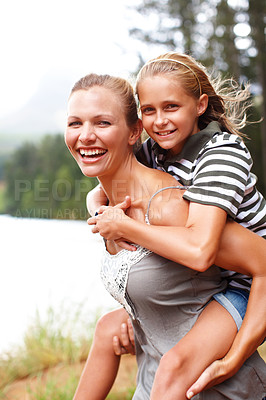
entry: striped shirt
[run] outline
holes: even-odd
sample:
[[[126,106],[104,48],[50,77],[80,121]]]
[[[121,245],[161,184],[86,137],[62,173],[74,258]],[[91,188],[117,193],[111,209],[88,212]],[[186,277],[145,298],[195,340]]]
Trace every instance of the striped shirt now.
[[[213,121],[203,130],[190,137],[179,154],[167,158],[167,150],[160,148],[158,144],[150,138],[144,143],[137,154],[137,158],[147,166],[163,170],[171,174],[178,182],[187,187],[183,197],[192,202],[219,207],[226,211],[229,216],[245,227],[266,238],[266,201],[256,188],[257,177],[250,171],[253,163],[250,154],[242,139],[236,135],[221,131],[218,123]],[[222,275],[230,276],[230,286],[245,288],[250,285],[250,279],[231,271],[224,271]]]

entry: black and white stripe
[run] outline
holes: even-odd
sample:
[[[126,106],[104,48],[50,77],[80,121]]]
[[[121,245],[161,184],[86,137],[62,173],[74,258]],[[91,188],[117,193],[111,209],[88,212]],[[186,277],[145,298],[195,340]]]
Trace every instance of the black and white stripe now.
[[[209,127],[189,138],[180,154],[175,157],[167,158],[166,151],[160,148],[152,139],[148,139],[143,145],[141,152],[148,161],[149,166],[162,169],[174,176],[181,184],[188,187],[183,197],[192,202],[220,207],[226,211],[234,220],[262,237],[266,238],[266,201],[256,188],[257,177],[251,172],[252,160],[250,153],[241,138],[235,135],[221,132],[218,125],[213,122],[211,128],[216,127],[215,131]],[[224,271],[225,276],[230,276],[230,286],[245,288],[250,285],[250,279],[230,271]],[[204,146],[201,144],[205,140]]]

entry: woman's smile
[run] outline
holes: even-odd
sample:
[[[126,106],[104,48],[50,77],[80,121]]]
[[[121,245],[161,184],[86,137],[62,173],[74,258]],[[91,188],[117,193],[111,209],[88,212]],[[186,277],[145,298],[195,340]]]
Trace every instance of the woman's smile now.
[[[131,131],[128,127],[119,100],[118,96],[114,95],[111,90],[101,87],[95,86],[87,90],[80,90],[72,94],[69,100],[68,107],[68,122],[65,134],[66,143],[70,151],[76,160],[84,175],[89,176],[100,176],[112,174],[120,168],[122,162],[126,162],[127,156],[131,150],[128,142]]]
[[[82,158],[82,161],[85,163],[93,163],[98,161],[103,158],[108,151],[109,150],[97,147],[92,147],[94,148],[81,148],[77,150],[77,151]]]

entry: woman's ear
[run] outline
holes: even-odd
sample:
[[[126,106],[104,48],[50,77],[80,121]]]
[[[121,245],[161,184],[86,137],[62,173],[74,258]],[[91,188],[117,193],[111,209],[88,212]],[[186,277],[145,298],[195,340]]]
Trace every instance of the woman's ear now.
[[[143,129],[142,121],[139,118],[137,122],[131,132],[128,143],[131,145],[134,145],[140,137]]]
[[[206,110],[208,106],[208,95],[206,94],[202,94],[199,99],[198,106],[198,116],[203,115]]]

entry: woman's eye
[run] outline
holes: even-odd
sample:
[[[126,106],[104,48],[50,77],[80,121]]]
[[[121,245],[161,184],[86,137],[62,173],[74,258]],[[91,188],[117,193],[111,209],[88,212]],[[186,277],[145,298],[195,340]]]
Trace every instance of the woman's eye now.
[[[97,123],[102,126],[108,126],[112,124],[108,121],[104,120],[100,121]]]
[[[68,125],[70,127],[78,126],[82,124],[81,123],[80,121],[71,121],[73,122],[69,122]]]

